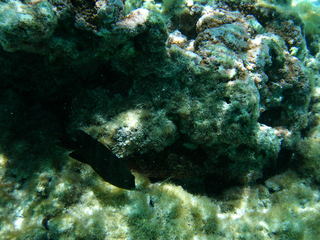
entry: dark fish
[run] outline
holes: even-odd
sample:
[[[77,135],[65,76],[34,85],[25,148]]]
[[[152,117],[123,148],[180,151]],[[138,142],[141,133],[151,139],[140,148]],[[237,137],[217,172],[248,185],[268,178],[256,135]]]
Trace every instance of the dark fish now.
[[[69,155],[73,158],[79,161],[87,164],[91,166],[103,179],[111,184],[120,188],[131,190],[135,188],[135,184],[134,177],[131,173],[126,164],[126,160],[117,158],[110,150],[100,143],[84,132],[80,130],[73,134],[73,147],[74,151]]]

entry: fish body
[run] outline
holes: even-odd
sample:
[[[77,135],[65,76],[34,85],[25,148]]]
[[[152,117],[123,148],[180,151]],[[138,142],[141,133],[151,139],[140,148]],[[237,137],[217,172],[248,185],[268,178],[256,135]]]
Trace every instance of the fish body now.
[[[134,177],[128,167],[126,163],[125,159],[120,159],[115,156],[109,149],[94,139],[83,131],[77,131],[74,136],[74,140],[73,144],[75,148],[70,154],[71,157],[79,161],[87,164],[91,166],[97,174],[99,174],[104,180],[117,187],[129,190],[135,189],[135,181]]]

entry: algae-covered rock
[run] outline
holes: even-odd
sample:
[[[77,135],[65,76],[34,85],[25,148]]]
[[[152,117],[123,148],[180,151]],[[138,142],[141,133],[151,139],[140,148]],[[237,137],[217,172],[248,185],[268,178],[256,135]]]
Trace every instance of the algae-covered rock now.
[[[178,239],[202,238],[207,239],[226,239],[235,237],[250,239],[317,239],[319,232],[317,227],[319,216],[319,190],[307,180],[299,178],[295,173],[289,172],[276,176],[259,185],[232,188],[221,196],[219,200],[213,200],[206,197],[195,196],[187,192],[180,187],[169,183],[151,184],[145,183],[143,177],[137,175],[137,186],[141,191],[125,191],[112,186],[100,179],[89,166],[85,166],[72,159],[65,159],[63,167],[58,171],[41,170],[28,179],[28,184],[20,184],[9,182],[2,186],[1,195],[8,194],[6,203],[1,203],[1,210],[4,214],[0,223],[2,239],[41,239],[45,238],[62,239],[77,239],[81,238],[92,239],[169,239],[173,238]],[[5,167],[1,161],[1,168]]]
[[[320,109],[319,38],[315,19],[311,28],[306,27],[308,20],[300,11],[305,2],[287,1],[181,1],[55,0],[5,0],[0,2],[0,187],[0,234],[5,239],[214,239],[263,239],[269,240],[318,239],[319,192],[316,186],[319,180],[319,117]],[[313,2],[304,9],[308,12],[319,7]]]
[[[57,25],[58,19],[53,7],[48,1],[41,1],[36,4],[28,3],[25,4],[20,1],[10,1],[6,2],[0,2],[0,42],[4,50],[8,51],[27,50],[31,48],[36,48],[37,46],[51,37]]]
[[[189,147],[203,152],[205,164],[202,168],[200,175],[217,174],[222,170],[229,172],[227,179],[243,178],[248,173],[252,171],[261,176],[263,168],[276,161],[282,146],[291,151],[299,138],[301,129],[307,127],[308,107],[310,96],[310,80],[305,66],[299,59],[291,54],[281,33],[287,34],[284,29],[273,28],[271,23],[268,29],[261,30],[262,26],[257,27],[255,17],[243,15],[239,12],[223,10],[217,10],[212,7],[206,7],[194,21],[195,27],[198,32],[194,39],[183,35],[177,28],[169,35],[166,49],[156,42],[163,41],[165,34],[158,38],[158,34],[173,29],[174,25],[165,30],[164,26],[156,23],[151,11],[138,9],[116,24],[116,30],[121,32],[130,29],[130,34],[140,41],[131,56],[133,61],[120,66],[121,59],[116,59],[116,68],[127,74],[132,73],[132,85],[129,97],[122,97],[117,103],[118,110],[106,102],[111,99],[102,97],[96,100],[98,108],[87,109],[88,100],[84,98],[74,105],[72,126],[79,126],[103,143],[120,157],[130,157],[136,154],[147,154],[146,159],[154,151],[162,151],[164,159],[157,164],[168,166],[172,159],[170,153],[185,159],[185,151],[189,151]],[[156,117],[161,112],[171,126],[158,122],[154,125],[151,117],[147,124],[143,118],[137,122],[145,134],[138,130],[133,133],[128,130],[128,116],[130,110],[132,113],[145,112]],[[184,169],[198,164],[190,160],[184,160]],[[260,129],[271,129],[267,135],[261,134]],[[166,173],[168,177],[176,174],[169,168]],[[136,160],[139,170],[145,162]],[[148,39],[145,45],[140,45],[143,40],[140,35]],[[98,121],[89,116],[96,116],[95,111],[100,116]],[[84,111],[88,114],[81,113],[81,118],[77,120],[77,114]],[[177,145],[182,147],[169,149],[171,145]],[[295,45],[300,46],[303,42],[296,41]],[[142,54],[149,54],[147,60]],[[149,130],[151,125],[157,131]],[[228,164],[220,164],[227,159]],[[158,27],[160,32],[154,32]]]
[[[4,86],[32,95],[31,101],[50,101],[52,111],[64,118],[64,132],[71,133],[77,129],[85,130],[119,157],[133,157],[139,154],[148,159],[153,151],[161,152],[166,160],[159,164],[172,165],[172,154],[181,158],[191,149],[202,152],[204,164],[200,175],[216,174],[222,170],[229,173],[227,178],[239,180],[252,170],[262,177],[264,168],[277,160],[279,151],[292,151],[300,137],[300,131],[307,127],[311,84],[310,74],[304,63],[308,56],[305,43],[298,25],[293,22],[286,28],[277,26],[275,17],[269,20],[265,19],[258,5],[250,16],[241,12],[209,5],[186,3],[185,11],[173,13],[172,19],[156,8],[137,8],[126,14],[122,3],[101,1],[84,3],[80,1],[62,2],[14,2],[2,3],[3,7],[19,4],[32,13],[37,15],[45,5],[56,26],[46,29],[49,34],[32,35],[37,41],[25,41],[18,47],[25,46],[22,50],[34,52],[31,58],[36,59],[40,53],[36,72],[26,61],[21,63],[24,67],[16,73],[4,70],[5,76]],[[264,140],[260,130],[263,125],[270,128],[274,135]],[[190,160],[184,160],[184,168],[200,164]],[[11,55],[18,61],[27,57],[20,52]],[[144,161],[134,160],[137,169],[144,168]],[[186,28],[180,19],[187,19],[193,28]],[[31,85],[20,79],[22,74],[28,75]],[[10,15],[20,17],[19,12],[12,6]],[[55,108],[54,104],[65,100],[63,108]],[[174,170],[169,167],[166,178],[175,175]],[[128,118],[135,118],[136,128],[130,125]],[[44,20],[51,21],[49,17],[42,17],[38,24],[44,24]],[[303,48],[298,55],[293,54],[294,48]],[[297,40],[289,41],[290,35],[295,35]],[[42,43],[38,50],[33,43]],[[245,152],[243,158],[238,156],[241,151]],[[229,164],[222,164],[224,158]],[[9,68],[13,69],[12,64],[8,63]],[[175,34],[180,31],[179,38]]]
[[[158,152],[164,149],[165,147],[170,145],[174,142],[176,133],[176,126],[160,112],[155,114],[149,113],[143,110],[136,110],[130,111],[122,113],[114,119],[114,121],[109,122],[104,125],[96,127],[92,126],[84,129],[84,131],[105,145],[111,148],[114,153],[120,158],[124,158],[124,154],[129,155],[133,152],[137,152],[144,153],[148,148],[148,151],[153,150]]]

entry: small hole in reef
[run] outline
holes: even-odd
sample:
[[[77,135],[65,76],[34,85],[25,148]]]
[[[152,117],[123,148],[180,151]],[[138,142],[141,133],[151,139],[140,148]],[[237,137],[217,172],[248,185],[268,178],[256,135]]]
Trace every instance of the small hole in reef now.
[[[282,123],[281,119],[283,110],[281,107],[275,107],[271,108],[262,113],[261,114],[259,119],[258,122],[266,125],[271,127],[282,126],[281,121]]]
[[[196,27],[196,23],[200,17],[201,13],[191,15],[190,13],[186,12],[179,14],[172,19],[173,25],[175,29],[173,30],[177,29],[184,35],[189,39],[195,39],[197,35]]]
[[[230,97],[224,97],[223,100],[228,104],[232,103],[231,102],[231,101]]]

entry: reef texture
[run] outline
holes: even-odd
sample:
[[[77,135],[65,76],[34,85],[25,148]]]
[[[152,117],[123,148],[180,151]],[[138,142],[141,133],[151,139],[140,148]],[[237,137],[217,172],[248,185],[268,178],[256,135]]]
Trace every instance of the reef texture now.
[[[316,186],[320,181],[320,46],[319,16],[312,11],[318,4],[293,1],[169,1],[73,0],[0,0],[0,152],[0,218],[0,239],[194,239],[260,239],[267,240],[319,239],[319,223],[320,193]],[[109,151],[121,165],[131,170],[135,174],[136,190],[124,190],[111,185],[99,177],[96,163],[111,162],[105,151]],[[151,184],[147,178],[160,181]],[[187,191],[207,196],[196,196]]]

